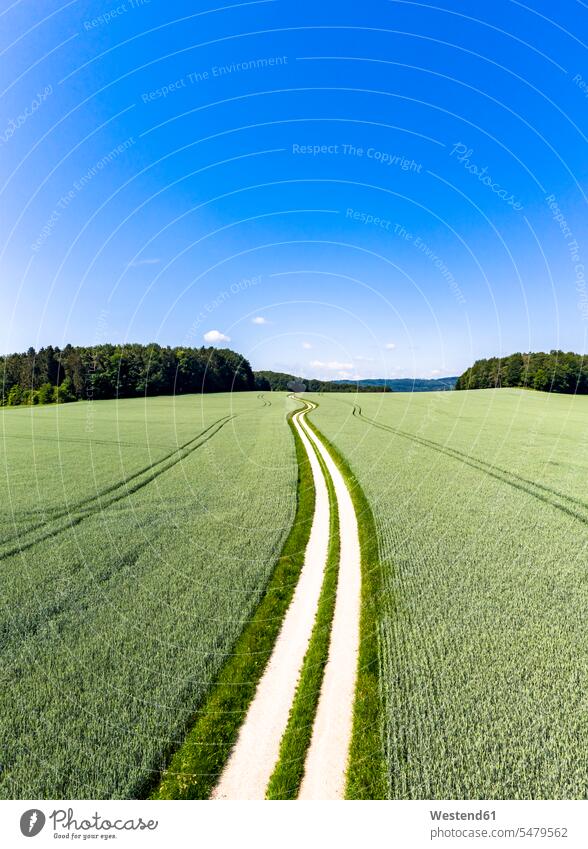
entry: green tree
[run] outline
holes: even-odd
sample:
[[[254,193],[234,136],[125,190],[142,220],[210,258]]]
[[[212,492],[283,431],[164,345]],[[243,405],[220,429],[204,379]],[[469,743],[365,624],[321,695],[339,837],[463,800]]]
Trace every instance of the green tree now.
[[[21,404],[26,405],[36,405],[38,402],[38,395],[36,390],[31,389],[23,390]]]
[[[71,379],[68,377],[63,380],[61,384],[53,388],[53,399],[55,403],[62,403],[71,402],[77,400],[77,397],[74,391]]]
[[[7,400],[8,406],[16,406],[22,404],[22,398],[23,394],[21,386],[18,384],[14,384],[11,388],[8,393]]]
[[[524,364],[522,354],[518,352],[505,359],[502,372],[503,376],[502,386],[515,387],[520,386],[523,378]]]
[[[41,385],[37,391],[38,404],[48,404],[53,402],[54,398],[54,388],[51,383],[48,382]]]
[[[547,390],[550,386],[550,379],[548,375],[543,368],[539,368],[535,373],[533,381],[533,388],[542,391]]]

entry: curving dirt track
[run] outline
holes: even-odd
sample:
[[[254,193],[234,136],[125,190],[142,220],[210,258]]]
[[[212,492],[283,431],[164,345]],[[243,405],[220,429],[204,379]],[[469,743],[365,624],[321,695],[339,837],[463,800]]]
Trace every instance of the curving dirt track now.
[[[241,729],[235,746],[211,798],[216,799],[264,799],[267,786],[278,758],[280,742],[286,726],[300,671],[312,630],[327,557],[329,530],[329,505],[328,492],[320,465],[299,419],[309,410],[309,406],[294,415],[294,422],[310,460],[316,494],[315,511],[304,563],[297,587],[269,661]]]
[[[344,797],[347,761],[351,737],[359,642],[360,595],[361,591],[360,554],[357,521],[351,499],[344,480],[323,443],[305,421],[306,415],[317,405],[305,400],[305,408],[294,415],[293,420],[310,461],[316,494],[315,511],[301,575],[271,656],[239,733],[237,741],[213,792],[211,799],[258,800],[265,798],[267,786],[278,759],[281,740],[286,728],[302,665],[311,635],[322,585],[329,544],[330,510],[328,490],[317,452],[325,464],[334,485],[340,524],[340,555],[339,576],[329,651],[299,799],[340,799]]]

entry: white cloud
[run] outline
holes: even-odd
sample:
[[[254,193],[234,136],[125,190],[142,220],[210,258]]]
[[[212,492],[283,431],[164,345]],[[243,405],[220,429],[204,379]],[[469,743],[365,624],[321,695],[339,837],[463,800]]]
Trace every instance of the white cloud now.
[[[331,361],[325,362],[318,360],[313,360],[310,364],[311,367],[316,368],[321,368],[326,369],[330,371],[337,371],[337,372],[349,370],[353,368],[353,364],[347,362]]]
[[[437,376],[441,375],[442,371],[438,369],[434,369],[430,371],[430,374],[433,376]]]
[[[360,355],[353,358],[357,362],[374,362],[374,358]]]
[[[148,265],[152,265],[159,264],[161,260],[158,258],[146,258],[142,259],[138,259],[131,262],[127,264],[127,268],[132,267],[136,267]]]
[[[385,349],[390,350],[394,350],[396,347],[396,343],[392,342],[389,342],[384,345]]]
[[[313,345],[309,342],[305,341],[302,344],[302,348],[306,350],[308,350],[312,349]]]
[[[257,316],[253,318],[252,319],[252,323],[258,325],[263,325],[268,324],[268,322],[266,318],[262,316]]]
[[[230,342],[230,337],[224,334],[217,330],[210,330],[205,333],[203,337],[205,342],[213,344],[221,342]]]

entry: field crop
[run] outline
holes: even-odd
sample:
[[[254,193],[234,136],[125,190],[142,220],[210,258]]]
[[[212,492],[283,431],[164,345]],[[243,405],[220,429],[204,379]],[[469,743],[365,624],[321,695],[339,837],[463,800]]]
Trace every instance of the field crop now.
[[[311,419],[346,459],[372,507],[378,540],[383,596],[377,605],[381,686],[385,709],[382,719],[382,748],[388,767],[388,795],[392,798],[587,798],[588,768],[584,754],[588,746],[588,581],[585,574],[588,549],[588,399],[514,389],[390,396],[321,396]]]
[[[250,392],[242,394],[95,402],[0,411],[0,508],[0,563],[2,590],[0,609],[0,798],[130,798],[142,793],[181,742],[189,722],[258,603],[292,523],[296,502],[297,469],[294,444],[285,419],[292,404],[280,395],[270,402]]]

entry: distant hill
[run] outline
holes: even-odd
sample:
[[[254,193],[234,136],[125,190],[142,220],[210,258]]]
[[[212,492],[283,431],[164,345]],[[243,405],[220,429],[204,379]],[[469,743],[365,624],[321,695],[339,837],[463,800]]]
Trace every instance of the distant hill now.
[[[262,370],[254,372],[255,384],[257,389],[263,390],[286,391],[297,385],[304,385],[308,391],[315,392],[333,391],[338,392],[410,392],[443,391],[453,390],[458,379],[457,377],[445,377],[434,379],[386,379],[382,378],[364,379],[356,381],[346,380],[325,381],[305,378],[286,373]]]
[[[393,390],[385,385],[385,381],[381,383],[371,383],[363,381],[325,381],[314,379],[308,379],[290,374],[265,370],[254,372],[255,388],[261,391],[287,391],[292,390],[297,391],[324,392],[389,392]]]
[[[353,384],[362,387],[380,387],[387,386],[391,391],[400,392],[413,392],[446,391],[453,390],[458,380],[456,376],[433,379],[419,379],[415,378],[391,379],[365,379]],[[336,381],[341,385],[349,381]]]

